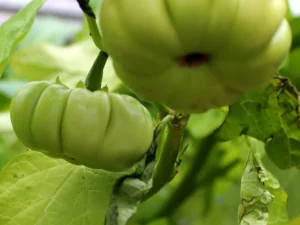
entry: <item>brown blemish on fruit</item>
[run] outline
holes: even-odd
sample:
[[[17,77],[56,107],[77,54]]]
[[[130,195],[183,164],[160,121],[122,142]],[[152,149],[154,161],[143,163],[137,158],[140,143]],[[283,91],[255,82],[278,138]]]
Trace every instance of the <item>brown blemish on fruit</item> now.
[[[210,60],[210,56],[206,54],[198,53],[191,53],[177,59],[181,67],[196,67],[200,65],[208,63]]]

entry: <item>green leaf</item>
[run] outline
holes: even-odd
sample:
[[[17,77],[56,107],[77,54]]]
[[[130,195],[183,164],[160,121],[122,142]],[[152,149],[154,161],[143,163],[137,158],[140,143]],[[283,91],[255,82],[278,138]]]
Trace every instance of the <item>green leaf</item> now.
[[[294,218],[289,224],[290,225],[299,225],[300,223],[300,217],[296,217],[298,218]]]
[[[9,109],[10,99],[11,98],[9,98],[5,95],[3,95],[0,91],[0,111],[5,111]]]
[[[27,149],[19,140],[15,134],[11,124],[9,111],[5,111],[7,112],[1,112],[0,115],[0,125],[1,123],[0,130],[0,143],[1,141],[0,148],[0,160],[2,163],[2,165],[0,165],[0,169],[12,158],[21,153],[24,153]]]
[[[268,225],[287,225],[289,220],[287,205],[288,197],[286,191],[282,190],[279,182],[271,172],[265,168],[261,161],[260,154],[256,154],[256,158],[259,164],[263,169],[267,178],[264,183],[266,190],[268,190],[274,198],[269,207],[269,218]]]
[[[264,157],[263,160],[264,165],[265,165],[272,174],[277,178],[280,183],[282,188],[288,193],[288,213],[291,218],[293,217],[300,216],[299,206],[300,198],[299,192],[300,182],[300,174],[298,169],[296,168],[291,168],[287,170],[282,170],[277,167],[268,157]]]
[[[299,47],[300,47],[300,17],[296,17],[290,20],[290,25],[292,32],[292,38],[293,38],[291,50],[292,49]]]
[[[1,170],[6,164],[9,160],[9,156],[8,147],[5,142],[1,137],[0,135],[0,172]]]
[[[5,166],[0,174],[0,225],[15,225],[19,224],[34,225],[50,225],[57,224],[80,225],[96,225],[103,224],[106,211],[110,198],[111,191],[116,179],[125,174],[118,173],[111,173],[106,171],[90,169],[83,166],[74,166],[61,159],[56,159],[50,158],[38,152],[30,152],[17,156]]]
[[[76,23],[71,23],[69,21],[55,17],[50,17],[46,16],[46,17],[42,16],[37,20],[35,20],[29,32],[23,40],[18,46],[18,48],[21,48],[32,45],[45,42],[57,45],[64,45],[71,41],[76,33],[81,29],[81,25]]]
[[[126,225],[128,221],[136,212],[138,207],[152,186],[152,176],[155,164],[153,160],[146,165],[143,172],[139,174],[138,172],[128,176],[120,178],[116,184],[113,191],[112,200],[107,211],[106,225]]]
[[[13,54],[12,58],[11,65],[17,75],[30,81],[41,80],[53,80],[57,77],[60,77],[61,82],[71,87],[75,87],[79,80],[84,80],[88,73],[99,51],[94,45],[90,38],[69,46],[63,47],[50,44],[40,44],[30,47],[21,49]],[[112,64],[112,60],[109,58],[105,66],[102,84],[108,86],[110,91],[121,91],[124,89],[121,80],[116,75]]]
[[[1,25],[0,30],[0,73],[1,75],[6,66],[8,62],[11,53],[16,47],[23,39],[29,31],[34,21],[37,12],[40,8],[47,0],[32,0],[31,2],[17,13],[10,19]]]
[[[174,223],[171,223],[167,220],[169,219],[163,218],[161,219],[159,219],[152,221],[146,225],[171,225]]]
[[[299,89],[300,89],[300,66],[299,62],[300,54],[300,48],[295,48],[295,49],[291,51],[287,61],[283,68],[280,71],[281,74],[286,77],[290,78],[291,82]]]
[[[287,193],[280,189],[269,189],[267,186],[267,188],[274,197],[273,201],[270,206],[269,209],[269,220],[268,225],[287,225],[289,220],[288,214],[287,211],[287,205],[288,197]]]
[[[242,177],[241,186],[241,202],[239,206],[239,221],[241,225],[288,225],[287,202],[287,194],[282,190],[280,188],[279,182],[274,178],[272,174],[265,169],[261,162],[259,153],[255,153],[251,146],[250,146],[249,156],[246,162],[244,173]]]
[[[299,109],[298,92],[290,82],[288,79],[277,76],[268,87],[261,91],[246,94],[244,98],[239,102],[231,106],[229,112],[228,116],[219,131],[219,137],[223,140],[229,140],[234,139],[244,134],[258,139],[266,143],[266,151],[268,156],[280,169],[286,169],[295,166],[300,168],[300,132],[298,120],[299,116]]]
[[[12,125],[10,119],[10,115],[8,111],[4,112],[1,112],[0,115],[0,125],[1,123],[0,130],[0,134],[7,133],[7,132],[11,132],[13,130]]]
[[[267,225],[269,217],[268,212],[268,208],[274,197],[273,197],[269,191],[264,188],[264,183],[267,178],[264,171],[262,169],[252,151],[250,151],[246,164],[242,178],[241,183],[241,195],[240,193],[241,202],[239,206],[238,215],[240,225]]]
[[[193,114],[191,115],[187,126],[187,130],[190,132],[193,137],[198,139],[203,138],[208,135],[223,123],[226,117],[228,109],[224,108],[219,108],[221,109],[212,109],[207,111],[207,112],[199,114]]]

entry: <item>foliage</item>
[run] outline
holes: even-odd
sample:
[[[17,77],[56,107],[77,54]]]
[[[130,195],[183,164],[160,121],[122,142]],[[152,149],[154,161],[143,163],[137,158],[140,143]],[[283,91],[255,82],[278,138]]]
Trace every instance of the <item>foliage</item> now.
[[[300,111],[299,98],[300,82],[300,18],[289,14],[287,18],[292,30],[292,43],[289,55],[282,64],[278,73],[264,90],[247,92],[237,101],[230,105],[191,115],[171,110],[162,105],[142,100],[123,83],[114,69],[113,60],[108,56],[99,71],[91,70],[97,63],[96,59],[102,46],[101,28],[98,32],[101,1],[78,0],[85,16],[81,27],[54,17],[36,19],[36,13],[46,0],[32,0],[29,4],[0,26],[0,225],[32,224],[39,225],[55,224],[152,225],[210,225],[214,224],[227,225],[300,225],[299,195],[300,175]],[[103,91],[109,91],[134,97],[150,111],[155,128],[154,137],[146,155],[132,168],[119,172],[113,172],[70,163],[60,158],[54,158],[30,149],[22,144],[15,134],[10,117],[10,104],[15,93],[28,82],[37,81],[54,81],[58,76],[61,82],[72,88],[92,80],[97,75],[100,80],[95,86]],[[122,131],[127,135],[132,133],[127,128]],[[136,136],[130,137],[130,141],[135,141]]]

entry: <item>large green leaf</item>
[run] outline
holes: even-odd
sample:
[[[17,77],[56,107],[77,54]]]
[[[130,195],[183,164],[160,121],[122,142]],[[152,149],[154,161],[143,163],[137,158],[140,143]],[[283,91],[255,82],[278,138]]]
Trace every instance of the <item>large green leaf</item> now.
[[[265,169],[260,159],[260,154],[253,151],[255,150],[250,147],[249,157],[246,162],[245,169],[242,177],[241,186],[241,202],[239,206],[239,221],[240,225],[287,225],[289,220],[287,212],[287,195],[280,187],[279,183],[271,173]]]
[[[5,166],[0,174],[0,225],[17,225],[21,224],[32,225],[51,225],[55,224],[82,225],[96,225],[103,224],[112,189],[115,182],[122,174],[120,173],[112,173],[101,170],[95,170],[82,166],[75,166],[63,160],[50,158],[38,152],[29,152],[17,156]]]
[[[265,165],[272,174],[277,178],[280,183],[281,187],[287,192],[288,196],[288,204],[287,204],[289,216],[292,218],[298,216],[300,216],[299,204],[300,200],[299,190],[300,184],[300,175],[299,171],[295,168],[291,168],[287,170],[282,170],[277,167],[268,157],[264,157],[263,160],[264,165]]]
[[[1,137],[0,135],[0,172],[1,170],[6,164],[9,160],[9,157],[8,148],[5,142]]]
[[[81,25],[79,24],[68,21],[55,17],[50,17],[41,17],[37,20],[35,20],[29,32],[23,40],[18,46],[18,48],[21,48],[35,44],[41,43],[45,42],[57,45],[65,45],[72,41],[74,35],[81,29]]]
[[[9,111],[4,111],[6,112],[0,112],[0,122],[1,126],[0,127],[0,143],[1,141],[0,148],[0,155],[0,160],[2,163],[2,165],[0,165],[0,170],[8,161],[9,160],[15,156],[21,153],[24,153],[27,149],[19,140],[15,134],[11,123]]]
[[[11,53],[22,39],[24,38],[29,31],[34,21],[36,13],[40,8],[47,0],[32,0],[29,4],[22,9],[11,18],[0,26],[0,77],[8,62]]]
[[[268,87],[261,91],[246,94],[244,98],[239,102],[231,106],[229,112],[228,116],[219,131],[220,138],[223,140],[229,140],[234,139],[243,134],[256,138],[266,143],[266,151],[271,160],[276,163],[279,168],[284,169],[290,168],[294,166],[300,168],[300,139],[299,118],[300,114],[299,109],[299,99],[297,91],[287,78],[280,77],[276,77]]]
[[[79,80],[84,80],[88,73],[99,51],[94,45],[90,38],[69,46],[63,47],[45,43],[32,46],[31,47],[23,48],[13,54],[11,64],[12,68],[17,75],[30,81],[39,80],[53,80],[59,76],[60,80],[65,84],[74,87]],[[109,59],[104,68],[104,75],[102,83],[104,85],[108,85],[110,91],[119,91],[123,86],[119,78],[117,77],[113,68],[111,59]]]

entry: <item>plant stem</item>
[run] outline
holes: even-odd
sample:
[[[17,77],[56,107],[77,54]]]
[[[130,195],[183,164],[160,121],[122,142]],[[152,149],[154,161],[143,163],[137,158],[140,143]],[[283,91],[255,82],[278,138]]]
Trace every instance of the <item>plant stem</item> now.
[[[193,191],[197,186],[197,177],[199,172],[204,166],[207,159],[216,143],[215,132],[204,139],[201,144],[195,155],[191,164],[185,176],[179,185],[159,212],[154,218],[158,218],[172,215],[178,207]]]
[[[84,13],[90,30],[90,34],[95,44],[100,50],[104,50],[103,47],[102,42],[102,38],[100,34],[98,26],[97,27],[96,17],[92,9],[89,5],[89,0],[77,0],[78,3],[81,9]]]
[[[202,185],[206,185],[210,183],[214,180],[220,177],[222,177],[226,174],[234,167],[239,163],[240,163],[240,159],[235,159],[226,165],[222,167],[211,170],[206,173],[205,174],[204,176],[200,177],[201,178],[197,180],[197,186]]]
[[[101,88],[103,74],[103,70],[105,66],[106,62],[108,58],[108,54],[102,51],[101,50],[97,57],[89,72],[85,81],[85,85],[88,90],[93,91],[100,90]]]
[[[153,186],[150,190],[145,200],[149,198],[159,191],[164,185],[172,180],[176,174],[176,170],[175,166],[178,155],[181,149],[181,145],[184,131],[188,121],[190,115],[177,114],[173,119],[173,120],[168,123],[167,130],[167,135],[163,145],[162,149],[159,150],[161,155],[160,156],[156,166],[154,175],[153,180]]]
[[[96,21],[96,19],[92,17],[88,16],[90,15],[85,14],[86,20],[87,20],[90,31],[90,34],[92,38],[95,45],[101,50],[102,49],[103,51],[102,38],[99,31]]]
[[[234,167],[239,163],[240,163],[240,159],[234,159],[226,165],[209,171],[202,176],[198,179],[195,177],[193,181],[195,181],[190,183],[192,185],[190,189],[192,191],[188,192],[187,191],[186,187],[185,189],[181,196],[181,200],[178,201],[177,206],[173,206],[168,204],[170,204],[171,204],[171,199],[177,200],[175,199],[176,195],[174,191],[174,193],[169,199],[169,203],[165,204],[164,211],[166,211],[168,205],[169,211],[170,212],[166,215],[162,215],[162,213],[157,214],[153,217],[138,221],[141,224],[146,224],[154,220],[164,217],[170,218],[170,215],[174,213],[177,208],[178,205],[181,204],[198,189],[200,185],[201,188],[206,188],[209,186],[207,185],[212,185],[216,180],[217,179],[221,177],[224,178],[224,174],[225,175]]]
[[[159,114],[159,119],[161,119],[165,117],[169,114],[170,114],[170,110],[165,106],[161,104],[153,103],[154,106],[157,110]]]

